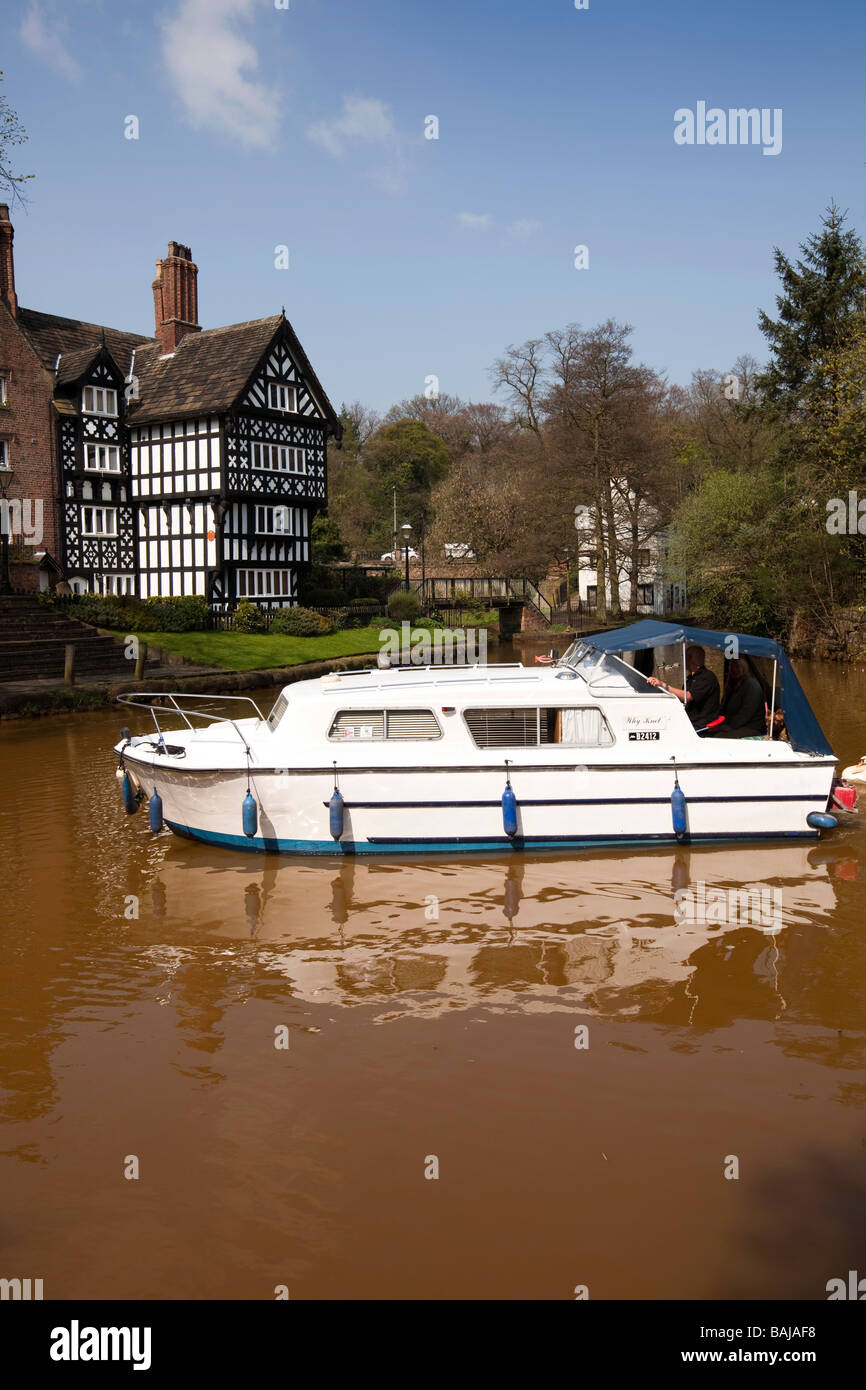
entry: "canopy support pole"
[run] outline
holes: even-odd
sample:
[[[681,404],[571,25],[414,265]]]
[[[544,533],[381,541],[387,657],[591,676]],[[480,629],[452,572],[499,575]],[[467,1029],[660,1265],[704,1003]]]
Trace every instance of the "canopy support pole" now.
[[[684,701],[684,705],[687,709],[686,695],[687,679],[686,654],[686,644],[684,639],[682,646],[683,683]]]
[[[776,682],[778,665],[778,659],[775,659],[773,669],[772,696],[771,703],[770,720],[769,729],[767,737],[772,741],[774,728],[774,721],[776,686]]]

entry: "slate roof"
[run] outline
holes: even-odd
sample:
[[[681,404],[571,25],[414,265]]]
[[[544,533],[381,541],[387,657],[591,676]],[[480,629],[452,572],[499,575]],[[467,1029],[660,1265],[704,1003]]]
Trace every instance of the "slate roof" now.
[[[140,345],[155,341],[143,335],[126,332],[99,325],[19,307],[17,320],[46,368],[53,372],[59,354],[88,354],[91,360],[104,343],[122,373],[127,375],[133,350]],[[66,364],[61,361],[61,368],[65,376]]]
[[[128,417],[130,425],[226,411],[234,404],[281,325],[286,327],[291,352],[338,440],[342,432],[339,419],[293,330],[282,314],[184,335],[173,355],[163,356],[158,340],[76,320],[19,308],[18,321],[46,368],[55,373],[57,387],[75,383],[104,344],[126,379],[132,369],[139,384],[139,400],[129,402]]]
[[[281,315],[185,335],[171,356],[162,356],[159,343],[149,344],[136,352],[134,374],[139,380],[140,401],[129,403],[130,424],[226,410],[233,404],[280,326]]]
[[[95,348],[90,347],[74,352],[65,352],[61,355],[54,382],[57,387],[71,384],[78,381],[94,360],[101,350],[101,344]]]
[[[291,351],[311,391],[335,431],[340,434],[339,420],[290,325],[282,314],[185,335],[171,356],[161,356],[159,343],[150,343],[136,350],[134,372],[139,381],[139,402],[130,402],[128,419],[131,425],[228,410],[236,401],[280,327],[286,326]]]

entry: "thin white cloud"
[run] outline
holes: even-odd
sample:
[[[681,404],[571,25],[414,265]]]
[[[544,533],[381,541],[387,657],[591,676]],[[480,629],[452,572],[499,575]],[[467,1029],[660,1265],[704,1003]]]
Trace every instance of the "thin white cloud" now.
[[[397,135],[390,109],[380,99],[348,96],[343,98],[343,108],[341,114],[332,120],[314,123],[307,128],[307,135],[310,140],[338,158],[342,157],[353,144],[387,145],[395,142]]]
[[[531,239],[542,227],[541,222],[530,219],[519,219],[508,226],[506,235],[508,240],[518,242],[525,242]]]
[[[67,25],[53,14],[46,20],[43,9],[33,0],[20,23],[19,37],[23,44],[50,66],[73,82],[78,82],[83,74],[81,68],[66,47]]]
[[[464,226],[473,230],[488,230],[490,225],[491,219],[489,214],[477,214],[469,212],[462,212],[458,214],[458,221]]]
[[[225,134],[245,145],[267,147],[274,143],[280,112],[278,93],[255,77],[260,61],[254,44],[238,32],[237,24],[251,17],[256,0],[182,0],[175,15],[162,21],[162,56],[169,77],[192,125]]]

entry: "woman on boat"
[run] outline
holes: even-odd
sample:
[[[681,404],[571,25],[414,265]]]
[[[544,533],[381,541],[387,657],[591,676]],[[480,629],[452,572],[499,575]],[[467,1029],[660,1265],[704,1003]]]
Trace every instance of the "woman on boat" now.
[[[738,738],[763,736],[766,732],[766,717],[765,694],[761,683],[743,659],[735,658],[729,662],[725,693],[720,709],[725,721],[718,731],[717,737]]]

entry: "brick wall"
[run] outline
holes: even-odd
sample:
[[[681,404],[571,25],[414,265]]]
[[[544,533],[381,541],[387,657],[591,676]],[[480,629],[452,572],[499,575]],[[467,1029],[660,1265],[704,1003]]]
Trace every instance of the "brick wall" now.
[[[0,439],[7,440],[9,461],[15,474],[8,489],[9,499],[41,499],[43,504],[43,536],[40,544],[33,548],[48,550],[56,559],[60,560],[59,510],[57,502],[58,476],[54,411],[52,406],[53,378],[43,366],[6,304],[0,301],[0,372],[7,377],[7,404],[0,407]]]

